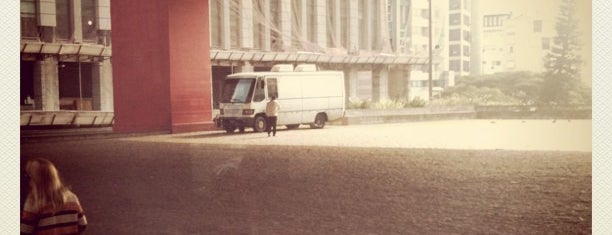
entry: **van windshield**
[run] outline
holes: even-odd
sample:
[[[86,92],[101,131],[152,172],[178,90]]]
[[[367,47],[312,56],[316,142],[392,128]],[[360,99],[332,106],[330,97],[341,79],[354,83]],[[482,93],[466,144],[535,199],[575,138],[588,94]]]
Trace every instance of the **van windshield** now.
[[[225,79],[223,89],[221,100],[222,103],[246,103],[251,100],[252,92],[255,79],[253,78],[242,78],[238,79]]]

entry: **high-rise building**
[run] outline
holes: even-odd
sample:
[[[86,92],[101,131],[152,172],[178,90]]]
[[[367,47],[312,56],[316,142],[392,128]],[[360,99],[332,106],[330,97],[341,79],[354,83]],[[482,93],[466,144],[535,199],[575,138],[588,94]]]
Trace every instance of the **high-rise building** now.
[[[471,0],[449,0],[449,70],[454,71],[455,75],[459,76],[470,75],[472,32],[471,34],[472,15],[471,17],[472,4]]]
[[[402,0],[389,0],[389,27],[391,38],[391,46],[396,54],[413,55],[424,57],[429,57],[429,10],[430,12],[428,1]],[[448,36],[448,5],[446,1],[433,1],[431,10],[432,30],[433,74],[432,77],[433,95],[436,96],[443,88],[454,85],[454,73],[449,71],[448,56],[449,41]],[[420,65],[412,65],[410,71],[409,94],[409,99],[413,99],[418,97],[425,100],[429,99],[429,66],[427,63]]]

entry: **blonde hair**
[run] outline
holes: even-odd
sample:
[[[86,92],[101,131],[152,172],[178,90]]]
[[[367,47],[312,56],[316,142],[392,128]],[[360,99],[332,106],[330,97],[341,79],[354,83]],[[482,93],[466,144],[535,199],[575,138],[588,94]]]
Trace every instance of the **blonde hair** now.
[[[61,209],[66,201],[68,193],[70,192],[67,187],[63,185],[57,170],[53,163],[46,159],[42,158],[37,158],[28,161],[26,165],[26,171],[30,179],[30,192],[28,196],[31,201],[33,208],[39,211],[50,209],[53,213]]]

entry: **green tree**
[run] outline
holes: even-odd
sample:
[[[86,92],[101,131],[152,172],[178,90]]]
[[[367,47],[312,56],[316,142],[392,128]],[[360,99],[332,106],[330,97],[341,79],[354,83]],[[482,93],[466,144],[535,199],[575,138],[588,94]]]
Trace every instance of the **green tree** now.
[[[567,104],[584,103],[585,101],[583,85],[579,79],[581,60],[579,55],[580,45],[579,43],[578,20],[575,15],[575,0],[561,0],[560,9],[555,28],[556,32],[552,47],[544,58],[546,71],[544,74],[543,88],[541,89],[540,102],[550,104]]]
[[[441,103],[444,102],[451,104],[467,104],[490,105],[500,104],[513,105],[519,105],[532,104],[538,100],[542,84],[541,74],[520,71],[518,72],[510,72],[473,76],[464,76],[457,80],[457,84],[453,87],[448,87],[443,93]]]

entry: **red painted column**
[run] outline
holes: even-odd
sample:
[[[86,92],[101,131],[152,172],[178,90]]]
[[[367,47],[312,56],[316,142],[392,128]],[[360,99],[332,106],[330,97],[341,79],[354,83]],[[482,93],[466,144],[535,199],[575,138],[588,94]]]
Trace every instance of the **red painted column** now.
[[[213,129],[212,114],[212,92],[210,72],[208,10],[208,0],[112,0],[111,5],[113,64],[113,81],[115,112],[114,132],[145,132],[156,131],[187,132]]]

